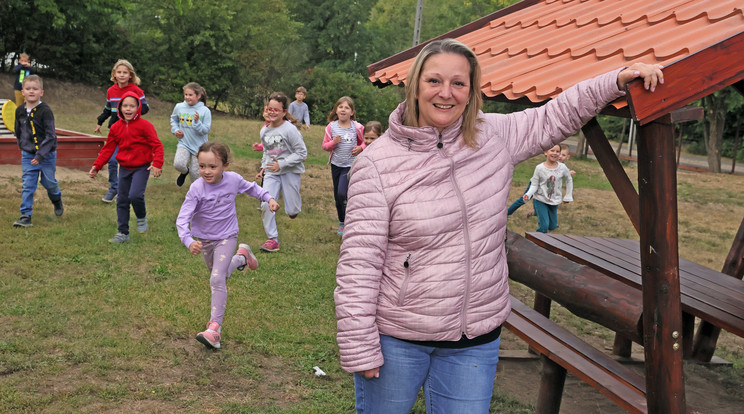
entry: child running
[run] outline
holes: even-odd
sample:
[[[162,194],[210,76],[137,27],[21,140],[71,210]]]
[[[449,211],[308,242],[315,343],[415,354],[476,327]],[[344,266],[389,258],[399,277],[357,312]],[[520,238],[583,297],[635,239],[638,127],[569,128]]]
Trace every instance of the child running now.
[[[306,170],[303,163],[307,156],[307,150],[302,137],[294,124],[296,120],[287,110],[289,103],[287,96],[279,92],[275,92],[270,95],[266,108],[267,120],[268,124],[263,127],[260,132],[263,153],[261,169],[256,176],[256,180],[263,177],[263,188],[267,190],[273,198],[278,199],[280,192],[284,200],[286,214],[293,219],[300,213],[302,201],[300,195],[301,174]],[[275,210],[271,210],[267,202],[263,202],[261,207],[263,224],[268,240],[259,248],[265,252],[275,252],[279,250],[278,231],[275,215]]]
[[[140,83],[140,79],[137,75],[131,63],[124,59],[120,59],[113,66],[110,79],[115,84],[108,88],[106,96],[106,104],[102,112],[97,119],[97,125],[94,131],[96,133],[100,133],[101,127],[106,119],[110,117],[109,124],[109,130],[114,123],[120,119],[118,110],[120,102],[124,95],[129,92],[134,92],[139,100],[141,107],[141,115],[146,114],[149,110],[149,106],[144,93],[138,86]],[[106,203],[112,203],[118,192],[118,174],[119,166],[116,159],[116,148],[109,161],[109,190],[101,200]]]
[[[122,120],[114,124],[110,128],[107,140],[88,174],[93,179],[103,166],[117,150],[116,159],[122,168],[118,177],[117,213],[118,231],[115,236],[108,240],[112,243],[124,243],[129,241],[130,204],[134,210],[137,221],[137,230],[141,233],[147,232],[148,227],[147,214],[145,200],[145,192],[150,172],[156,178],[161,175],[164,158],[163,146],[152,123],[141,118],[141,112],[142,106],[136,92],[126,92],[119,103],[119,112]]]
[[[329,114],[328,121],[322,145],[323,150],[330,152],[329,161],[331,167],[335,204],[339,222],[338,235],[343,234],[346,209],[348,182],[348,174],[355,157],[364,149],[364,126],[355,120],[355,106],[351,97],[343,96],[338,100]]]
[[[54,207],[55,216],[61,216],[65,210],[62,201],[62,194],[55,176],[57,155],[57,139],[53,112],[47,104],[41,101],[44,91],[42,78],[37,75],[29,75],[22,80],[22,93],[25,100],[16,110],[14,131],[21,154],[22,176],[22,199],[20,209],[21,216],[12,226],[17,227],[32,227],[31,220],[34,202],[34,194],[40,182],[47,192],[48,196]]]
[[[181,174],[177,177],[176,184],[180,187],[184,184],[186,177],[190,176],[192,183],[199,178],[200,174],[196,155],[201,145],[208,141],[208,136],[211,126],[211,112],[206,106],[207,97],[204,88],[196,82],[190,82],[183,87],[184,95],[184,101],[175,106],[170,119],[171,131],[178,140],[173,167]]]
[[[227,299],[226,281],[235,269],[244,271],[257,269],[258,263],[248,244],[236,244],[239,230],[235,201],[237,195],[243,193],[267,203],[268,209],[274,213],[280,206],[270,194],[255,183],[247,181],[237,173],[226,171],[230,160],[230,151],[227,145],[215,142],[206,142],[197,151],[198,167],[201,177],[192,183],[181,207],[176,223],[180,239],[193,255],[201,253],[210,273],[211,301],[211,315],[205,331],[199,333],[195,338],[208,348],[220,348],[220,335]]]
[[[538,218],[538,232],[546,233],[558,227],[557,207],[562,203],[567,203],[573,201],[572,194],[573,184],[570,171],[559,159],[561,150],[559,145],[555,145],[543,153],[546,155],[546,161],[536,166],[529,188],[522,198],[525,202],[534,196],[533,204],[535,212]],[[562,198],[562,179],[566,179],[566,195]]]

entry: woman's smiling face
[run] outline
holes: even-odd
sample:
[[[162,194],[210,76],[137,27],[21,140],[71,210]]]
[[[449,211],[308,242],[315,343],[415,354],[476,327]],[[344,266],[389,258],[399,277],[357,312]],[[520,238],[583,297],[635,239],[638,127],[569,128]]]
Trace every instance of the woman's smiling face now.
[[[417,101],[419,110],[418,121],[419,126],[433,126],[440,131],[452,124],[462,115],[470,98],[470,64],[463,55],[451,53],[439,53],[428,58],[422,68],[419,80]]]

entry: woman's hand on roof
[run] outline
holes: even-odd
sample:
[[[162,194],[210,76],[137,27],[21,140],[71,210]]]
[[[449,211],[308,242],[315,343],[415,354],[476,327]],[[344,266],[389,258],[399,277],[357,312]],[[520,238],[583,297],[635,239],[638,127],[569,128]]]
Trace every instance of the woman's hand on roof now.
[[[619,89],[623,90],[626,84],[637,78],[643,79],[645,89],[653,92],[658,84],[664,84],[664,79],[662,71],[664,65],[658,64],[635,63],[619,73],[617,82]]]

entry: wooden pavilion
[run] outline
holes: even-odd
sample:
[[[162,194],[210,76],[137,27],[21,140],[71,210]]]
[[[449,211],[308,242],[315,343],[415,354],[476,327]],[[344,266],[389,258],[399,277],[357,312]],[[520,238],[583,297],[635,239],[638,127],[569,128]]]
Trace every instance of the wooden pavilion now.
[[[638,81],[628,85],[626,98],[612,103],[602,113],[632,119],[638,125],[638,193],[634,188],[595,118],[581,129],[640,237],[640,279],[642,283],[642,332],[646,366],[645,391],[648,413],[682,413],[687,411],[682,370],[683,348],[680,344],[692,342],[692,321],[683,315],[680,294],[680,259],[678,255],[677,191],[674,123],[702,119],[702,109],[685,105],[731,85],[744,94],[744,0],[525,0],[438,37],[458,39],[475,51],[482,68],[482,92],[487,99],[538,106],[579,81],[637,61],[664,64],[665,83],[650,95]],[[369,80],[380,86],[403,84],[409,67],[425,43],[368,66]],[[744,227],[744,221],[727,261],[731,274],[739,277],[743,271]],[[717,334],[716,329],[703,321],[698,345],[699,353],[710,358]],[[738,297],[737,307],[744,303],[744,297]]]

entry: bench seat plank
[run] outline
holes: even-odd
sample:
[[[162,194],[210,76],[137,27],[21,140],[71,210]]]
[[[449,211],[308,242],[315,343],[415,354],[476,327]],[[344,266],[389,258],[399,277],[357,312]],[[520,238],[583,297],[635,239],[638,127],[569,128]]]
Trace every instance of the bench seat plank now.
[[[512,312],[505,323],[506,327],[538,351],[605,395],[623,408],[634,413],[646,413],[645,380],[636,372],[624,366],[525,305],[512,296]]]

